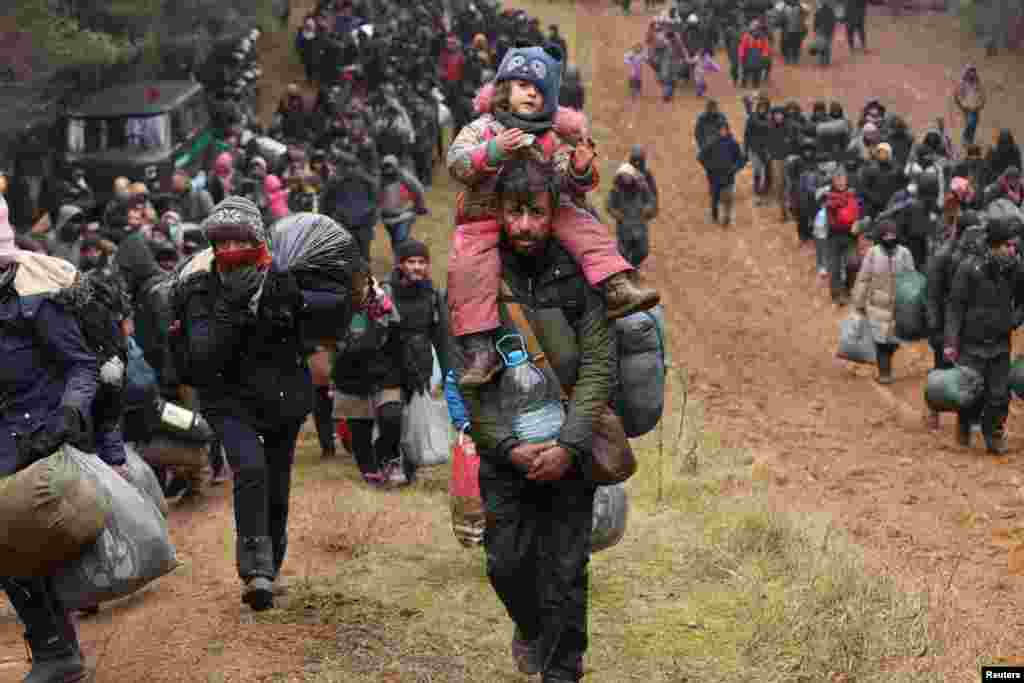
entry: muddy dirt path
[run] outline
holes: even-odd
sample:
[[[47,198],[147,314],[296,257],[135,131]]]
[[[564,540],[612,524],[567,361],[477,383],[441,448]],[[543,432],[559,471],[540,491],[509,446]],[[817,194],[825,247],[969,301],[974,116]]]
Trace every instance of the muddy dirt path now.
[[[976,680],[975,655],[987,661],[1019,654],[1024,635],[1022,579],[1009,573],[1010,549],[1024,539],[1024,427],[1019,412],[1010,421],[1011,456],[999,459],[954,447],[953,417],[945,416],[940,434],[924,429],[923,383],[932,358],[925,343],[902,347],[895,360],[896,384],[885,389],[873,382],[874,370],[849,367],[833,358],[838,321],[845,315],[815,283],[813,251],[799,248],[793,224],[781,225],[776,207],[753,207],[749,166],[739,178],[736,222],[730,229],[709,223],[705,177],[695,159],[693,124],[704,103],[686,86],[671,104],[662,103],[650,71],[645,72],[644,97],[636,104],[628,102],[621,54],[643,35],[646,17],[622,17],[605,5],[588,5],[580,13],[579,33],[591,36],[592,115],[610,176],[633,142],[645,144],[662,196],[661,214],[653,226],[648,276],[659,284],[667,301],[674,356],[687,370],[712,426],[729,443],[748,448],[774,472],[774,495],[782,505],[828,512],[870,551],[876,568],[897,572],[910,584],[930,585],[955,598],[950,651],[940,658],[924,657],[918,668],[948,675],[943,680]],[[979,140],[989,141],[996,124],[1010,125],[1024,92],[1008,86],[1009,58],[988,59],[964,44],[946,17],[912,18],[873,17],[868,27],[869,54],[851,56],[838,35],[831,70],[805,62],[797,67],[776,67],[766,91],[776,102],[796,98],[807,110],[815,98],[839,99],[852,118],[869,97],[878,97],[892,110],[908,116],[915,131],[942,115],[958,137],[960,122],[951,115],[948,96],[964,61],[975,61],[994,89]],[[741,134],[745,120],[740,95],[724,73],[712,78],[710,90]]]

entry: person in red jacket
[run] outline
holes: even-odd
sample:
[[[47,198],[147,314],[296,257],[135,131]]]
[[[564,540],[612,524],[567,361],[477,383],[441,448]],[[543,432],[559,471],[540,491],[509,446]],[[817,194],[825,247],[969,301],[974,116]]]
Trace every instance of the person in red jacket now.
[[[765,78],[770,67],[772,52],[766,28],[758,21],[754,21],[751,25],[750,30],[743,34],[738,49],[738,58],[742,69],[741,86],[746,88],[749,82],[754,88],[760,87],[761,82]]]
[[[856,232],[855,225],[860,217],[860,205],[854,192],[849,189],[846,170],[841,167],[833,175],[830,189],[825,198],[824,205],[827,211],[829,230],[827,246],[827,260],[831,276],[830,281],[831,300],[841,306],[849,302],[850,283],[845,281],[847,262]]]
[[[461,85],[464,75],[466,60],[465,54],[457,36],[452,33],[448,33],[445,44],[441,50],[438,62],[439,75],[446,100],[450,103],[455,102],[461,89]]]

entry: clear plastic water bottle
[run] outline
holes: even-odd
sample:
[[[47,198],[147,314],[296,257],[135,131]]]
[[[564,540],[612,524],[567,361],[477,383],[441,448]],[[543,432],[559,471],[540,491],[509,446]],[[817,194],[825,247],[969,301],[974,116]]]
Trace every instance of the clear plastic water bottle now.
[[[511,417],[514,432],[520,441],[534,443],[552,440],[557,436],[565,420],[565,412],[557,379],[550,373],[546,373],[531,362],[523,336],[516,334],[505,336],[498,340],[496,347],[506,366],[500,381],[500,400],[503,413]]]
[[[209,441],[214,437],[214,433],[208,422],[200,413],[192,411],[158,397],[155,402],[157,414],[160,420],[159,426],[161,430],[179,437],[201,442]]]

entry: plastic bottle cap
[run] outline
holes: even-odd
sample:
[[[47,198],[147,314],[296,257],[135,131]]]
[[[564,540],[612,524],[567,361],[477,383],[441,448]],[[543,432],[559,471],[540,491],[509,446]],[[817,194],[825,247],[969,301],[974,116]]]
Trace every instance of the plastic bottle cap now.
[[[527,355],[524,351],[520,350],[513,350],[508,355],[508,363],[509,367],[518,365],[523,363],[527,361]]]

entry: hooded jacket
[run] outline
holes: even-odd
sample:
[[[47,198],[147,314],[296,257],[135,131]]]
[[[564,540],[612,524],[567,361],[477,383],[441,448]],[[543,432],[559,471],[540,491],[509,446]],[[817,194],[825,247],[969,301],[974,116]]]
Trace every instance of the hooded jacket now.
[[[55,289],[44,280],[35,265],[40,264],[74,273],[73,266],[48,256],[19,252],[12,276],[8,274],[0,285],[0,345],[5,361],[0,367],[0,477],[12,474],[27,463],[19,463],[17,442],[43,430],[49,432],[55,431],[63,407],[73,407],[84,419],[88,419],[92,402],[98,390],[99,366],[97,357],[87,344],[75,315],[49,296]]]
[[[991,356],[1009,352],[1011,334],[1015,326],[1015,308],[1024,302],[1024,271],[1018,261],[1009,273],[1002,270],[989,251],[985,250],[985,254],[965,258],[957,268],[950,291],[945,318],[945,346],[957,349],[962,353],[968,353]]]

